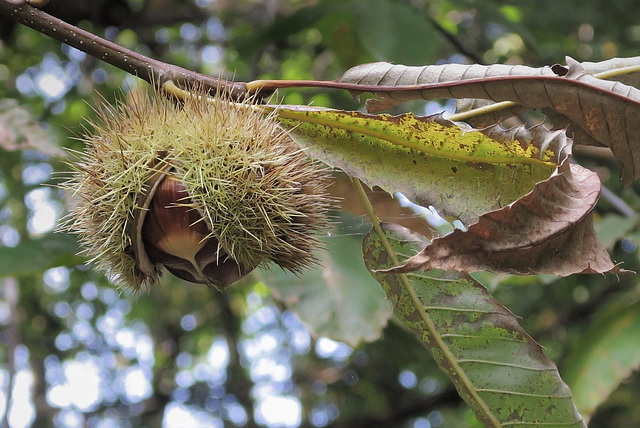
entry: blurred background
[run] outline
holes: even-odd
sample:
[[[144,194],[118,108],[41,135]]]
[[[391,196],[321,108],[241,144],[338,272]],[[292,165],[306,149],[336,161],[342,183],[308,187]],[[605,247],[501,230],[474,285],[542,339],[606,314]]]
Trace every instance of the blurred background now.
[[[336,214],[335,230],[327,233],[323,267],[297,278],[275,270],[257,272],[222,294],[208,287],[185,283],[168,275],[148,293],[132,296],[113,287],[105,277],[84,266],[73,237],[52,232],[70,202],[55,186],[69,154],[63,148],[82,150],[81,136],[101,95],[111,102],[133,88],[144,87],[136,78],[25,27],[0,18],[0,344],[0,423],[7,427],[123,428],[132,427],[480,427],[431,357],[392,317],[383,293],[363,267],[359,247],[368,226],[357,205],[344,204]],[[207,74],[245,81],[256,79],[336,79],[349,67],[370,61],[389,61],[411,65],[460,63],[548,65],[565,62],[565,54],[583,62],[638,55],[640,10],[633,0],[560,1],[386,0],[81,0],[50,0],[47,12],[143,54]],[[599,332],[592,327],[623,311],[638,313],[640,290],[636,276],[518,277],[484,274],[477,276],[501,302],[522,318],[522,327],[541,343],[563,372]],[[607,189],[596,210],[597,229],[616,261],[638,272],[640,187],[621,188],[617,166],[608,151],[586,150],[576,154],[577,161],[598,172]],[[593,418],[590,427],[640,427],[640,378],[635,373],[615,391]],[[347,92],[300,89],[280,92],[283,102],[349,109],[362,108]],[[422,115],[453,108],[449,103],[423,102],[403,107]],[[408,211],[377,192],[376,196],[387,220]],[[343,177],[336,173],[334,191],[350,199]]]

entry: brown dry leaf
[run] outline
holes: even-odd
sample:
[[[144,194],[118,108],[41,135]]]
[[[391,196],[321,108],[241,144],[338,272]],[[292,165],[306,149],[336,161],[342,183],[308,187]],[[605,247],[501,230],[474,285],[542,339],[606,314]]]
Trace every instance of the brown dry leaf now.
[[[598,238],[593,227],[592,210],[596,203],[600,192],[600,182],[596,173],[565,161],[556,174],[548,180],[538,184],[532,192],[507,207],[485,214],[465,232],[458,230],[442,238],[436,239],[420,253],[409,259],[405,265],[389,270],[393,272],[404,272],[437,269],[471,272],[483,270],[495,272],[523,274],[542,274],[547,273],[565,276],[576,273],[586,273],[623,272],[611,260],[605,248]]]
[[[349,70],[340,78],[338,82],[363,85],[363,89],[354,93],[370,92],[382,97],[382,100],[369,100],[367,106],[372,112],[406,101],[416,99],[465,98],[486,99],[498,102],[511,101],[526,107],[552,110],[563,118],[554,125],[568,128],[569,134],[582,135],[586,133],[591,137],[582,141],[578,138],[575,144],[597,144],[610,147],[621,165],[624,183],[628,185],[640,175],[640,147],[636,147],[640,139],[640,90],[619,82],[599,79],[585,72],[581,64],[567,57],[567,67],[559,66],[537,68],[497,64],[489,66],[452,64],[438,66],[410,67],[379,62],[357,66]]]
[[[514,105],[508,101],[506,105],[488,100],[476,99],[456,99],[456,113],[469,113],[463,120],[477,128],[491,125],[522,114],[526,109],[520,105]],[[620,82],[626,85],[633,86],[640,89],[640,56],[630,58],[614,58],[599,62],[581,62],[584,72],[600,79]],[[544,112],[558,128],[565,128],[568,124],[566,118],[552,109],[544,109]],[[602,144],[590,138],[586,132],[580,133],[579,127],[574,127],[574,133],[573,138],[581,144],[598,146]],[[569,72],[568,68],[557,65],[552,70],[561,75]],[[567,62],[571,61],[570,57]]]
[[[617,81],[640,89],[640,57],[631,57],[629,58],[613,58],[598,62],[580,62],[586,73],[594,75],[599,78],[608,80]]]

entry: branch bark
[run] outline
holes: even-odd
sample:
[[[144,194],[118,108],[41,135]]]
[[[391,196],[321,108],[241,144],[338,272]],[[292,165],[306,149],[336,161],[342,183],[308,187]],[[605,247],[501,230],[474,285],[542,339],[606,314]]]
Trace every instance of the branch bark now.
[[[228,294],[216,292],[215,294],[219,306],[221,323],[229,354],[229,361],[227,369],[228,375],[226,386],[230,392],[235,396],[246,411],[247,419],[246,426],[255,426],[254,416],[254,403],[251,394],[251,390],[254,385],[240,361],[241,357],[238,348],[238,343],[241,332],[240,322],[232,311],[229,300]]]
[[[0,14],[86,53],[140,78],[152,84],[160,86],[167,81],[172,80],[179,86],[187,87],[199,85],[203,86],[213,93],[224,89],[234,98],[242,98],[248,93],[245,84],[240,82],[231,82],[199,73],[153,59],[128,49],[63,21],[33,6],[26,0],[0,0]]]

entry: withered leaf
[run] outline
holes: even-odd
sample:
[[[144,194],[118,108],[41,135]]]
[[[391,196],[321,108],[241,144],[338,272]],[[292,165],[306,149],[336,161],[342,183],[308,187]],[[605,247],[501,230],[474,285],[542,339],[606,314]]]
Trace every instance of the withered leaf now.
[[[593,227],[592,210],[596,203],[600,192],[600,182],[596,173],[565,161],[554,176],[548,180],[537,184],[533,191],[514,203],[499,210],[489,212],[484,215],[465,232],[458,230],[449,235],[435,240],[421,252],[409,259],[405,265],[389,270],[393,272],[439,269],[472,272],[480,270],[505,273],[528,274],[542,274],[547,273],[565,276],[576,273],[586,273],[623,272],[611,260],[604,246],[598,238]]]

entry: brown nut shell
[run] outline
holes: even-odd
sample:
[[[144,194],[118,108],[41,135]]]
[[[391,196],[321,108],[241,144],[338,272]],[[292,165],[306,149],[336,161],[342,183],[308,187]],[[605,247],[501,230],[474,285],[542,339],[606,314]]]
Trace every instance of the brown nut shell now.
[[[211,232],[200,213],[194,206],[184,185],[172,175],[164,175],[154,191],[140,231],[146,255],[153,265],[162,265],[174,275],[187,281],[212,285],[219,289],[223,289],[247,274],[251,269],[243,269],[219,247],[217,239],[211,236]]]

